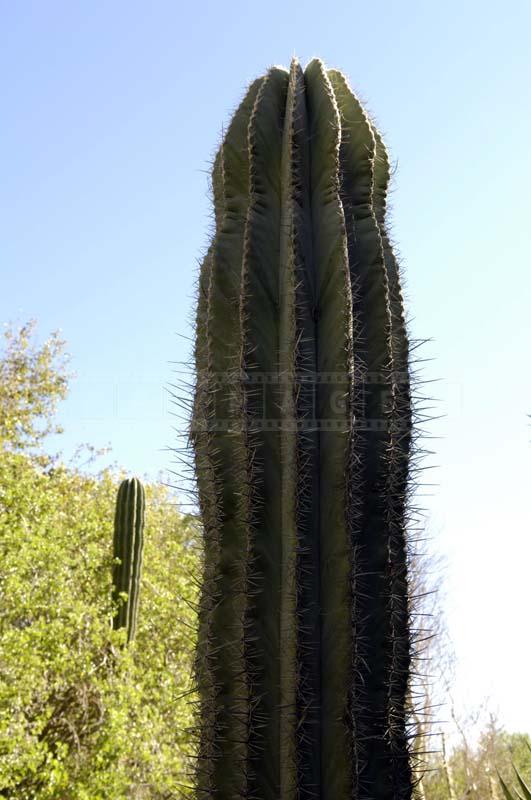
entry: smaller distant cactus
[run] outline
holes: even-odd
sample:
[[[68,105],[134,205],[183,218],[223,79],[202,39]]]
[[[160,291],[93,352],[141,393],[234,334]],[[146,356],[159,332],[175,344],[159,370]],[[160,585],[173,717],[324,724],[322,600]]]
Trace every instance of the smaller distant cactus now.
[[[113,599],[117,608],[112,624],[115,630],[126,628],[128,642],[133,641],[136,631],[142,563],[145,502],[145,492],[142,484],[136,477],[122,481],[117,496],[114,531]]]

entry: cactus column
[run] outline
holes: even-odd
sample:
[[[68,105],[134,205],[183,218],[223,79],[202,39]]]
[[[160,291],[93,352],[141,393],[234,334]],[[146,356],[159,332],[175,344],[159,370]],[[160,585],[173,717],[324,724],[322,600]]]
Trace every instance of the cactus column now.
[[[341,73],[312,60],[304,72],[295,60],[289,72],[277,66],[251,85],[227,130],[212,170],[216,230],[200,271],[195,355],[197,376],[192,432],[200,506],[204,525],[204,580],[200,608],[196,669],[200,702],[199,746],[196,782],[197,798],[280,800],[401,800],[412,796],[412,781],[408,750],[407,713],[410,644],[405,527],[411,418],[407,342],[397,264],[384,226],[389,165],[383,142]]]
[[[125,628],[127,632],[127,642],[133,641],[135,635],[137,622],[141,572],[142,566],[145,501],[145,492],[142,484],[137,478],[125,479],[120,485],[117,496],[114,531],[113,553],[115,561],[113,568],[113,598],[118,608],[113,620],[114,630]]]

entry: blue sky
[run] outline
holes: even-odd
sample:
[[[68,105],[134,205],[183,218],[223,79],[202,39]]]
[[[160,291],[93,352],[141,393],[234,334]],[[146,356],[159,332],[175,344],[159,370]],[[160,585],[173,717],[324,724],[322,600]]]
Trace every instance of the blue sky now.
[[[154,476],[170,468],[175,420],[164,387],[173,380],[171,363],[188,359],[197,261],[206,246],[210,217],[206,172],[220,135],[247,82],[273,63],[287,64],[294,53],[304,62],[317,55],[345,72],[378,121],[398,168],[393,194],[393,230],[404,262],[412,336],[431,341],[423,347],[424,373],[440,419],[430,424],[434,469],[422,499],[434,547],[448,559],[444,602],[458,660],[456,700],[473,704],[488,696],[510,728],[531,729],[529,608],[531,436],[530,309],[531,120],[529,101],[531,5],[527,0],[490,4],[480,0],[347,2],[182,2],[125,0],[78,2],[0,0],[0,74],[3,120],[0,130],[0,255],[2,267],[0,322],[38,319],[41,335],[61,327],[77,377],[60,416],[67,430],[60,445],[69,454],[80,441],[113,448],[110,457],[132,472]]]

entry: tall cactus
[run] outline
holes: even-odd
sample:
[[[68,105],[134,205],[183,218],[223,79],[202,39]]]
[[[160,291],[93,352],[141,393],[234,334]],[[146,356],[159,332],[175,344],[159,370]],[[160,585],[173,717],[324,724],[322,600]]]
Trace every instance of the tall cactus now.
[[[385,226],[389,160],[381,138],[342,74],[313,59],[303,72],[296,60],[289,71],[275,66],[252,84],[227,129],[212,170],[216,230],[200,271],[195,355],[197,378],[191,434],[204,532],[204,574],[196,665],[200,710],[196,797],[274,800],[401,800],[413,795],[408,746],[407,698],[411,656],[405,527],[411,419],[407,339],[397,265]]]
[[[128,643],[134,639],[137,625],[140,584],[142,563],[145,504],[145,492],[142,483],[136,478],[122,480],[118,490],[115,515],[113,551],[114,556],[113,575],[113,599],[117,607],[117,612],[113,619],[113,628],[116,630],[126,628]]]

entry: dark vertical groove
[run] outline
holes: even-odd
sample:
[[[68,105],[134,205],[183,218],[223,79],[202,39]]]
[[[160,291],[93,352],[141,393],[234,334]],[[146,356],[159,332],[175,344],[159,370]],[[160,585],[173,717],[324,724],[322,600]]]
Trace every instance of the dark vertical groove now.
[[[347,522],[347,475],[351,421],[349,399],[352,362],[352,302],[350,288],[345,221],[339,193],[340,118],[331,85],[321,62],[314,59],[305,70],[311,142],[311,190],[313,249],[318,281],[316,312],[318,323],[317,417],[320,425],[319,452],[320,487],[320,585],[321,631],[320,655],[321,665],[321,800],[336,800],[350,795],[352,783],[352,761],[349,735],[352,633],[350,619],[351,545]]]
[[[299,800],[311,800],[319,796],[321,779],[320,676],[320,599],[319,533],[320,529],[319,476],[319,431],[316,422],[316,376],[318,372],[317,339],[317,277],[313,258],[310,185],[310,141],[304,75],[297,64],[293,68],[294,84],[294,99],[292,132],[293,254],[296,279],[296,334],[297,342],[295,356],[297,436],[297,473],[298,479],[296,516],[297,520],[296,603],[297,627],[297,705],[296,756]]]
[[[278,343],[281,422],[281,465],[282,471],[281,504],[282,553],[281,560],[280,656],[280,779],[279,795],[285,800],[293,800],[300,796],[297,763],[297,702],[299,686],[297,597],[298,507],[298,474],[297,392],[296,373],[298,326],[297,321],[297,285],[298,281],[297,226],[300,173],[300,166],[296,143],[300,95],[304,90],[302,69],[294,58],[290,70],[284,123],[281,172],[281,220],[279,306],[279,339]]]

